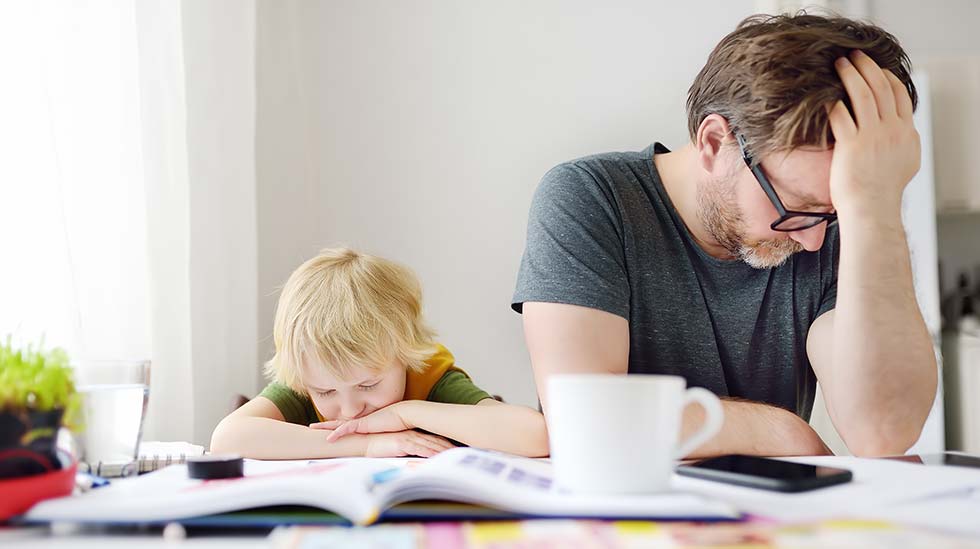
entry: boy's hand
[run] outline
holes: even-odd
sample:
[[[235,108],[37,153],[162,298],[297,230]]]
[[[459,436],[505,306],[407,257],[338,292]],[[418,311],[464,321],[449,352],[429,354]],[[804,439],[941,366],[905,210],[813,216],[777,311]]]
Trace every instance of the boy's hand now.
[[[311,428],[317,429],[334,430],[327,437],[327,442],[333,442],[347,435],[354,434],[388,433],[404,431],[414,428],[405,418],[403,412],[406,407],[406,401],[400,401],[385,407],[365,416],[355,419],[346,421],[342,420],[333,420],[310,424]]]
[[[440,436],[410,430],[401,432],[385,433],[377,433],[368,435],[368,445],[365,453],[365,457],[400,457],[407,456],[432,457],[441,452],[455,447],[448,440]]]
[[[843,102],[839,101],[829,108],[829,120],[835,140],[830,176],[830,188],[833,205],[843,216],[854,215],[864,216],[893,215],[900,213],[903,190],[919,169],[921,153],[919,136],[913,124],[913,105],[907,89],[895,75],[881,68],[864,52],[856,51],[847,58],[838,58],[835,67],[850,98],[854,114],[853,118]]]

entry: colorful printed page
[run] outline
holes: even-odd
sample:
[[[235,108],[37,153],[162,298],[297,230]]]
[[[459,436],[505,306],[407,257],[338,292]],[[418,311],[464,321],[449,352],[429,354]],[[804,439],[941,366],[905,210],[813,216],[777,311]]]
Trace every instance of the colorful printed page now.
[[[458,548],[477,549],[649,549],[723,547],[727,549],[751,549],[857,547],[869,549],[903,547],[978,547],[977,541],[927,530],[911,529],[884,522],[868,521],[843,521],[782,525],[753,522],[733,523],[662,523],[639,521],[530,520],[526,521],[407,524],[388,524],[359,529],[336,527],[296,527],[278,529],[269,538],[275,547],[283,549],[325,547],[370,547],[374,549]]]

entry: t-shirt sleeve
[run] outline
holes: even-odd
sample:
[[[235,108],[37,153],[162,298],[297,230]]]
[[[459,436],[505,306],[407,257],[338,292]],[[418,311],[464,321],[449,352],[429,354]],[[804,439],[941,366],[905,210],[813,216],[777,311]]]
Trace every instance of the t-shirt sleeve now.
[[[828,251],[830,256],[829,261],[823,262],[821,269],[821,277],[823,289],[816,317],[817,318],[827,312],[834,309],[836,305],[839,259],[839,233],[836,226],[827,231],[825,238],[831,239],[832,245]]]
[[[435,384],[430,391],[427,400],[433,402],[473,405],[487,398],[493,398],[490,394],[477,387],[465,372],[458,370],[448,370]]]
[[[629,286],[626,268],[621,217],[610,187],[585,166],[567,162],[550,170],[542,179],[533,198],[528,221],[526,245],[511,306],[519,314],[525,301],[572,304],[602,310],[627,318],[629,314]]]
[[[265,397],[274,403],[282,414],[286,422],[295,424],[308,425],[316,416],[309,398],[300,394],[281,383],[273,382],[266,386],[259,396]]]
[[[835,309],[836,305],[837,283],[836,278],[831,285],[825,290],[816,316],[819,317],[825,313]]]

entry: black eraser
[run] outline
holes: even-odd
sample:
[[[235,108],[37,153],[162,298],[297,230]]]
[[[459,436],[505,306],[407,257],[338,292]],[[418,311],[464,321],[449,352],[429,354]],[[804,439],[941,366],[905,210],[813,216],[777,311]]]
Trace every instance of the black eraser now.
[[[189,478],[207,480],[222,479],[244,477],[244,461],[242,457],[236,455],[220,454],[216,455],[211,454],[186,458]]]

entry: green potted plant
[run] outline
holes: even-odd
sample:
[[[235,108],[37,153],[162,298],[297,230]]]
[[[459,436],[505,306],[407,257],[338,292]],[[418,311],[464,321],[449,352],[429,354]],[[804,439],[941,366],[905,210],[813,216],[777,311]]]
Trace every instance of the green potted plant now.
[[[80,407],[80,398],[76,391],[67,353],[59,348],[44,351],[43,344],[19,349],[12,344],[12,338],[8,336],[5,343],[0,343],[0,479],[36,475],[60,469],[69,465],[58,455],[57,436],[60,427],[76,428]]]

